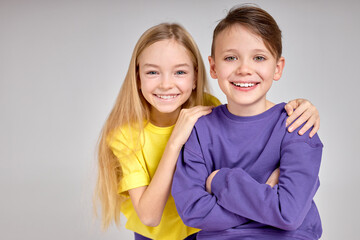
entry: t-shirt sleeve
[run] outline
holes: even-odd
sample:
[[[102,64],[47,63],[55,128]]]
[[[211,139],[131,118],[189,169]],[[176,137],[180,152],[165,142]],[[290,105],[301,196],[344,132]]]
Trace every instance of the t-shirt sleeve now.
[[[268,185],[259,183],[252,178],[247,172],[240,168],[231,169],[227,168],[222,169],[217,173],[213,179],[211,188],[214,195],[217,197],[219,205],[232,212],[261,223],[269,225],[286,230],[293,230],[298,228],[303,221],[312,203],[315,194],[319,186],[319,181],[318,176],[323,145],[316,134],[312,139],[307,136],[301,137],[295,133],[287,133],[281,148],[280,169],[279,184],[272,188]]]
[[[150,179],[149,174],[146,168],[145,161],[140,147],[141,146],[137,147],[125,138],[126,134],[124,134],[119,130],[113,137],[109,142],[109,146],[113,153],[117,158],[120,164],[122,175],[118,188],[118,193],[124,193],[128,190],[142,186],[146,186],[150,183]]]
[[[207,106],[217,106],[221,105],[221,102],[214,96],[210,94],[206,93],[204,95],[204,102],[206,103],[203,103]]]

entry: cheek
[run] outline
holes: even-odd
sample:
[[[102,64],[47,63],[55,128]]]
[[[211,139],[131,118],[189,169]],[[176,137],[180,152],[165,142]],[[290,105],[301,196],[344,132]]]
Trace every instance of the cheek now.
[[[226,79],[233,71],[233,69],[232,68],[225,64],[220,64],[216,69],[216,73],[219,80]]]
[[[154,83],[155,82],[150,80],[152,79],[148,79],[141,77],[140,80],[140,87],[142,91],[151,91],[153,87]]]
[[[178,85],[180,89],[184,92],[189,92],[189,91],[191,92],[193,88],[195,80],[194,79],[196,78],[192,77],[188,77],[190,78],[183,79],[181,82],[180,80]]]
[[[275,71],[275,69],[271,66],[266,66],[268,67],[263,67],[258,69],[258,71],[257,71],[259,75],[260,75],[262,79],[267,80],[273,80],[274,75]]]
[[[141,75],[139,75],[138,80],[137,79],[140,89],[141,87],[141,89],[145,87],[144,85],[145,81],[143,76]]]
[[[273,80],[276,70],[276,66],[275,62],[270,64],[266,66],[265,66],[260,70],[263,76],[265,77],[265,76],[269,79]]]

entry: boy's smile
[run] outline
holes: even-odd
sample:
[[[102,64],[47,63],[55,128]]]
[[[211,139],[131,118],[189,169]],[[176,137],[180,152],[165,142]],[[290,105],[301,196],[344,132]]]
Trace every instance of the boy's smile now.
[[[246,116],[250,116],[259,114],[265,111],[270,107],[266,99],[266,92],[270,89],[273,80],[279,80],[281,76],[284,65],[284,58],[276,59],[267,48],[261,38],[242,25],[236,24],[222,31],[215,39],[215,49],[213,57],[209,57],[210,67],[210,73],[213,79],[217,79],[220,87],[227,97],[229,111],[235,115]]]

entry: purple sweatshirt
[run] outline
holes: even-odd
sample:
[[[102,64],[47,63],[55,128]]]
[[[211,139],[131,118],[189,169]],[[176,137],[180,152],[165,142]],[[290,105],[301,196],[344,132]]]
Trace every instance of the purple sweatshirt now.
[[[192,132],[179,157],[172,187],[172,192],[178,212],[186,225],[202,229],[197,239],[275,239],[279,240],[290,239],[319,239],[322,233],[321,220],[313,198],[319,186],[318,176],[323,146],[318,136],[309,137],[309,131],[301,137],[297,132],[289,133],[285,126],[287,115],[284,109],[285,103],[281,103],[259,115],[248,117],[241,117],[231,114],[225,104],[213,109],[212,113],[199,119]],[[280,167],[279,183],[273,188],[265,183],[276,167]],[[213,171],[220,170],[212,180],[212,194],[207,193],[205,187],[206,179]]]

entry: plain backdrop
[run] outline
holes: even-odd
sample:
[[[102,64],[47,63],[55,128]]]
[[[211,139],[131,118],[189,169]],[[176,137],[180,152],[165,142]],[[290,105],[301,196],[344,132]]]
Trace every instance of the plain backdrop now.
[[[207,57],[210,53],[212,32],[219,19],[223,18],[231,7],[243,1],[226,1],[204,0],[160,1],[134,0],[130,1],[90,0],[57,1],[33,0],[0,0],[0,218],[0,238],[6,240],[17,239],[90,239],[132,239],[134,234],[124,228],[125,218],[119,228],[113,226],[106,232],[101,232],[99,219],[94,218],[92,207],[92,196],[96,174],[95,146],[102,126],[114,102],[127,70],[133,48],[137,40],[146,29],[161,22],[179,22],[191,33],[198,44],[208,69]],[[360,54],[360,3],[356,1],[328,1],[306,0],[300,1],[278,0],[253,1],[269,12],[275,18],[283,32],[283,54],[286,59],[285,71],[281,80],[274,83],[268,98],[274,102],[288,101],[295,98],[308,98],[319,110],[321,117],[321,126],[319,134],[324,144],[324,150],[320,175],[321,185],[315,198],[322,219],[324,240],[357,239],[360,195],[359,190],[359,136]],[[210,79],[213,92],[222,102],[227,101],[214,80]]]

